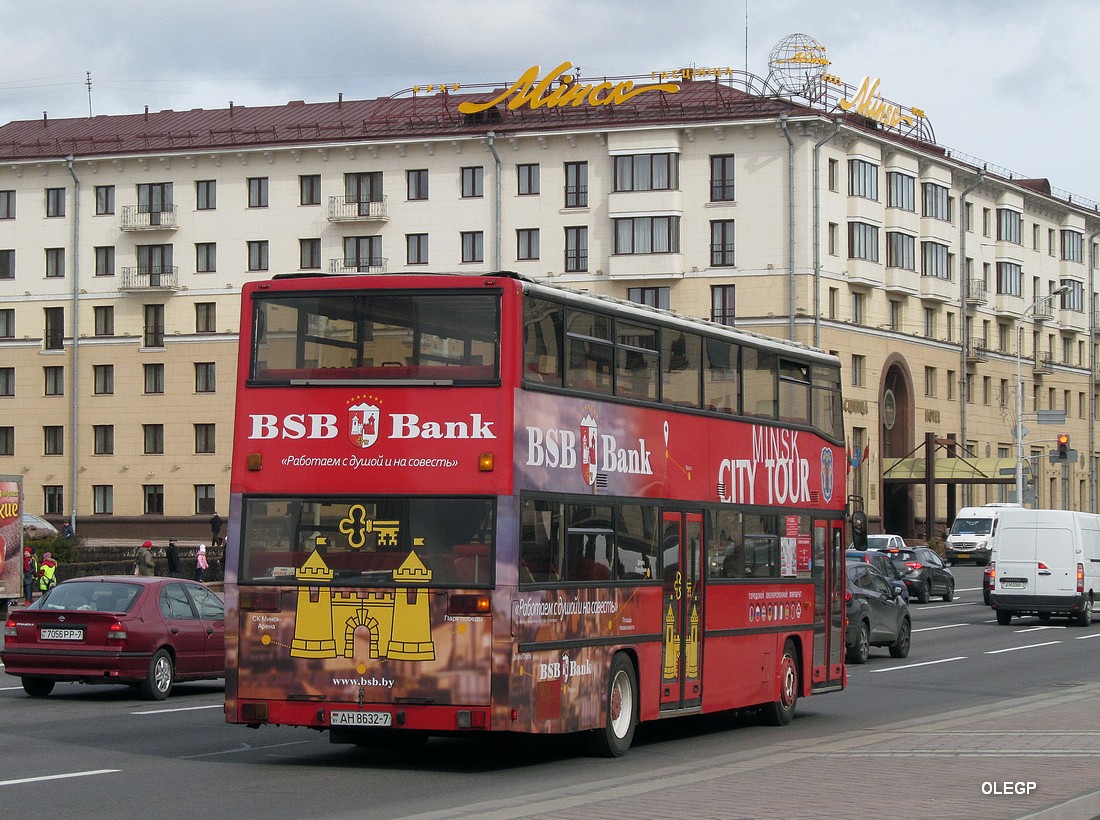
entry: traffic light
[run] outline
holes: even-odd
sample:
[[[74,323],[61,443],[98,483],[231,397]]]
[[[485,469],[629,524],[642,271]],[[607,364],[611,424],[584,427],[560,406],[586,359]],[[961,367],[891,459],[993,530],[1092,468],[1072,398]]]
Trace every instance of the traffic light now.
[[[1057,441],[1057,446],[1058,460],[1062,462],[1068,461],[1069,455],[1069,436],[1063,433],[1058,436]]]

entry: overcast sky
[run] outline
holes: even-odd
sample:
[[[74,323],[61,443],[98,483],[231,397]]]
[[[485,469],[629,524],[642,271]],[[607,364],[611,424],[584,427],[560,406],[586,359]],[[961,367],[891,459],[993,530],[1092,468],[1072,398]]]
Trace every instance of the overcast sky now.
[[[0,0],[0,121],[87,116],[161,110],[280,104],[299,99],[311,102],[388,96],[419,83],[509,83],[532,64],[548,69],[569,59],[585,77],[634,75],[683,66],[728,66],[766,77],[769,53],[784,36],[806,33],[826,47],[831,72],[856,87],[865,75],[881,78],[880,93],[890,101],[925,110],[939,144],[1027,177],[1047,177],[1054,187],[1100,202],[1100,164],[1095,153],[1100,109],[1094,98],[1100,71],[1100,1],[1088,0],[693,0],[681,4],[646,0],[591,0],[575,3],[522,0],[186,0],[170,3],[105,0]]]

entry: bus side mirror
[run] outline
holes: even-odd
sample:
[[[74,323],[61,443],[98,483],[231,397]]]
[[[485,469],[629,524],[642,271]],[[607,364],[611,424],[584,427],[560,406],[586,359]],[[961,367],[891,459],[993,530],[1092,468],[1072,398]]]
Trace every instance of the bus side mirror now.
[[[862,511],[857,511],[852,514],[852,525],[853,545],[856,549],[863,550],[867,550],[867,525],[866,514]]]

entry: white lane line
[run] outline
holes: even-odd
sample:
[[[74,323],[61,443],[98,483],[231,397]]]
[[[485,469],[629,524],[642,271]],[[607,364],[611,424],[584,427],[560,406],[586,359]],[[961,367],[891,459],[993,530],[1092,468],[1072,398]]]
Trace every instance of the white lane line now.
[[[0,691],[12,691],[21,690],[23,689],[22,685],[17,687],[4,687],[0,688]]]
[[[951,624],[913,629],[912,632],[917,633],[915,632],[933,631],[941,629],[969,626],[971,624],[963,623],[958,623],[956,624]]]
[[[255,746],[247,745],[240,748],[183,756],[178,759],[194,759],[253,751],[259,751],[303,744],[314,742],[311,740],[305,741],[298,741],[262,746]]]
[[[224,709],[224,704],[219,704],[208,705],[170,708],[154,710],[136,711],[129,713],[135,715],[150,715],[188,711],[212,709]]]
[[[880,673],[889,672],[920,667],[962,660],[966,659],[966,656],[955,657],[938,660],[880,669],[870,670],[874,673]]]
[[[997,654],[1033,648],[1037,648],[1059,644],[1063,641],[1051,641],[1042,643],[1015,647],[999,650],[988,651],[983,654]]]
[[[111,773],[116,773],[122,771],[117,769],[103,769],[101,770],[95,770],[62,774],[41,776],[0,781],[0,786],[4,786],[71,778],[81,777]]]
[[[1085,640],[1095,638],[1100,638],[1100,633],[1095,633],[1088,635],[1076,636],[1075,639],[1078,640]]]

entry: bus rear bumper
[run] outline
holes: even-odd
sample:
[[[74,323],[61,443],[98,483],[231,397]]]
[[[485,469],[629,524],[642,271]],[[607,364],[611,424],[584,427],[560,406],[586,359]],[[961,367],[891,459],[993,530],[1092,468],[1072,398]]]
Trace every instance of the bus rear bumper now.
[[[366,731],[399,734],[404,731],[435,733],[485,731],[491,728],[490,708],[485,706],[402,704],[381,704],[290,702],[238,699],[235,715],[230,715],[227,722],[245,724],[250,726],[271,725],[296,726],[333,731],[333,742],[355,742],[350,738]],[[339,740],[342,735],[350,739]]]

